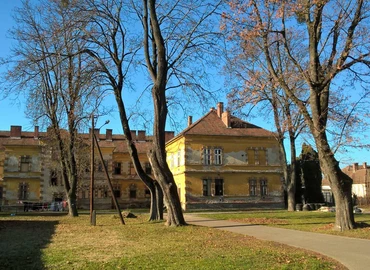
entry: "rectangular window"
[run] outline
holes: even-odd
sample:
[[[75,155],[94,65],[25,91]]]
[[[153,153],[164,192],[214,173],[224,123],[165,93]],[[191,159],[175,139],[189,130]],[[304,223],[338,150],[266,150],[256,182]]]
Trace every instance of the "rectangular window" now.
[[[129,164],[129,174],[132,175],[136,175],[136,171],[134,167],[134,165],[131,161]]]
[[[149,189],[145,189],[145,196],[146,198],[150,197],[150,190]]]
[[[203,196],[209,196],[213,195],[211,193],[211,186],[212,180],[210,179],[203,179]]]
[[[257,184],[255,179],[251,179],[250,181],[249,179],[249,192],[250,196],[256,196],[257,188]]]
[[[223,179],[215,179],[215,195],[218,196],[223,196]]]
[[[203,153],[204,165],[211,165],[211,149],[209,148],[204,148]]]
[[[258,149],[255,149],[255,165],[259,165],[260,164],[259,159],[259,153]]]
[[[97,167],[98,172],[104,172],[104,165],[105,165],[107,169],[108,163],[107,159],[106,161],[105,159],[103,164],[100,160]]]
[[[268,165],[268,151],[269,150],[265,149],[265,164]]]
[[[130,195],[130,199],[135,199],[136,197],[136,189],[131,189],[130,192],[129,197]]]
[[[215,148],[214,151],[214,161],[215,165],[222,165],[222,149],[220,148]]]
[[[0,201],[3,197],[3,188],[4,187],[0,186]]]
[[[121,174],[122,163],[120,162],[115,162],[114,165],[114,174],[119,175]]]
[[[268,192],[267,187],[267,180],[260,180],[260,184],[261,196],[267,196],[267,190]]]
[[[181,166],[181,150],[178,150],[177,155],[177,166]]]
[[[174,166],[174,155],[172,152],[170,155],[170,168],[173,168]]]
[[[121,197],[121,193],[119,189],[114,189],[113,191],[114,195],[116,198],[120,198]]]
[[[146,163],[145,164],[145,173],[150,175],[152,172],[151,164],[148,162]]]
[[[50,182],[51,186],[57,186],[57,174],[54,170],[53,172],[52,170],[50,178]]]
[[[103,170],[103,166],[101,162],[98,162],[97,170],[98,172],[102,172]]]
[[[19,194],[18,199],[20,200],[24,200],[28,199],[28,184],[24,182],[19,184]]]
[[[21,156],[20,169],[21,172],[28,172],[30,171],[31,157],[27,155],[25,156]]]

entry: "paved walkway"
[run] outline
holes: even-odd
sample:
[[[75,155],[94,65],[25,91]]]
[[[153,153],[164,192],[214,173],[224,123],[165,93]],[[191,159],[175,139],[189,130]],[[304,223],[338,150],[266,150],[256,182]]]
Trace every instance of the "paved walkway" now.
[[[264,240],[273,241],[308,250],[314,251],[332,258],[338,261],[351,270],[361,270],[370,269],[370,240],[358,239],[353,238],[330,235],[293,230],[277,228],[265,226],[240,223],[222,220],[214,220],[207,218],[197,216],[193,214],[185,214],[185,218],[187,223],[194,225],[210,227],[223,230],[250,236]]]

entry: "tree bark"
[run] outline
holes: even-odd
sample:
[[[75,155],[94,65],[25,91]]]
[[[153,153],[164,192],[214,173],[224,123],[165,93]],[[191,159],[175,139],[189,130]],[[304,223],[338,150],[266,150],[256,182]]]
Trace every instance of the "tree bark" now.
[[[143,182],[150,191],[151,201],[149,217],[149,221],[159,220],[163,220],[163,207],[160,206],[161,201],[163,206],[163,193],[159,192],[154,180],[150,176],[146,174],[141,165],[137,149],[131,135],[131,131],[129,126],[128,119],[123,101],[121,95],[122,90],[118,89],[114,89],[117,105],[118,105],[121,122],[125,136],[129,154],[133,163],[135,169],[138,175]]]
[[[165,84],[153,85],[152,94],[154,105],[154,115],[153,138],[152,152],[148,154],[154,173],[155,177],[159,184],[163,192],[167,209],[167,213],[168,215],[166,225],[171,226],[175,226],[186,225],[182,210],[181,205],[176,186],[173,176],[169,168],[166,160],[165,141],[165,128],[167,113],[167,108],[165,92]]]
[[[151,162],[155,177],[157,180],[163,193],[167,210],[167,217],[166,226],[177,226],[186,225],[185,219],[184,219],[176,185],[174,181],[173,176],[168,167],[166,162],[164,165],[156,156],[161,155],[161,151],[157,152],[158,148],[154,146],[152,151],[150,154],[150,162]]]
[[[326,140],[325,140],[319,136],[316,140],[316,142],[320,163],[321,168],[324,174],[329,180],[335,201],[336,212],[335,229],[341,231],[347,230],[355,228],[355,224],[353,212],[352,197],[352,179],[344,173],[342,171],[339,166],[339,162],[335,159],[333,153],[331,152]]]

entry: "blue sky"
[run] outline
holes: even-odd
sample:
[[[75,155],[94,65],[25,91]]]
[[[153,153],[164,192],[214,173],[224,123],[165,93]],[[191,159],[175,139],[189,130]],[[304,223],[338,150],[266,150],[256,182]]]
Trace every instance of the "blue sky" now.
[[[23,131],[32,131],[34,127],[30,119],[26,118],[25,112],[25,105],[22,99],[14,100],[8,98],[4,100],[0,97],[0,130],[9,130],[11,125],[21,125]],[[0,29],[0,57],[6,57],[10,52],[10,48],[12,44],[12,40],[8,38],[7,32],[11,27],[13,23],[13,19],[11,15],[14,7],[22,5],[20,0],[1,0],[0,5],[0,16],[1,20]],[[361,163],[366,162],[370,163],[370,154],[369,150],[359,149],[354,151],[342,154],[338,154],[337,157],[341,163],[341,167],[349,164],[355,162]],[[121,133],[122,131],[117,113],[113,113],[109,118],[111,122],[103,128],[112,128],[114,133]],[[271,123],[266,122],[266,119],[258,118],[252,119],[244,119],[262,127],[273,131],[274,129]],[[193,122],[199,119],[204,111],[193,112]],[[182,128],[186,127],[186,115],[180,115],[183,119]],[[143,129],[140,125],[138,126],[132,126],[132,129]],[[101,118],[101,123],[97,125],[104,123],[105,119]],[[1,73],[5,70],[0,66],[0,71]],[[226,98],[219,100],[225,102],[226,106]],[[114,103],[113,98],[109,101]],[[217,106],[215,104],[211,106]]]

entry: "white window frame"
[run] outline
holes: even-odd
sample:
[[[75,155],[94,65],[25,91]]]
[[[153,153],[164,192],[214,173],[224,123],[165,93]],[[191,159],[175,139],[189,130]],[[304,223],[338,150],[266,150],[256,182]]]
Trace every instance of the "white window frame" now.
[[[217,165],[222,165],[223,163],[223,153],[222,148],[218,148],[220,147],[214,149],[214,164]]]
[[[206,165],[211,165],[211,148],[204,148],[203,151],[203,164]]]

